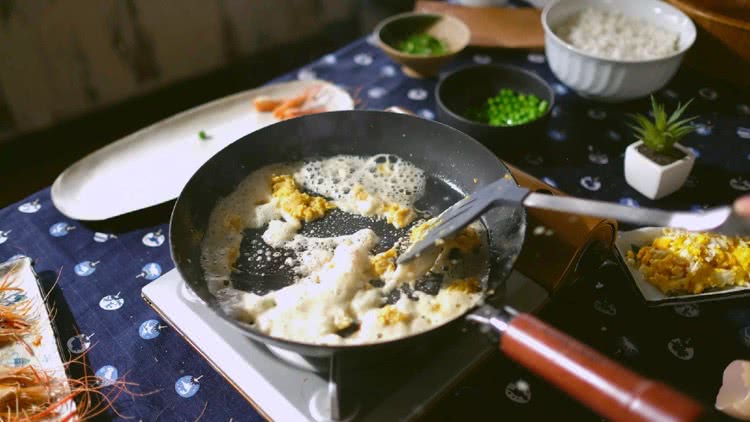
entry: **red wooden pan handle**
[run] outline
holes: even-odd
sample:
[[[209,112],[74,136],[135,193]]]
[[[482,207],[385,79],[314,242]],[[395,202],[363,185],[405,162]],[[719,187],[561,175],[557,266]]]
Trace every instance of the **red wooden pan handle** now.
[[[708,416],[700,404],[665,385],[642,377],[528,314],[518,314],[509,321],[500,339],[500,349],[507,355],[566,392],[601,415],[613,421],[699,421]]]

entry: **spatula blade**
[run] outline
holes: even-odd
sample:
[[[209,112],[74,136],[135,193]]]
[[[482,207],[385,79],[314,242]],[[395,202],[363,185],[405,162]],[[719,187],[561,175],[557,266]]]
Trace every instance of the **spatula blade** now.
[[[436,218],[436,224],[428,230],[425,236],[414,244],[396,260],[400,264],[409,261],[419,256],[427,250],[440,244],[441,240],[455,235],[478,218],[489,209],[500,203],[510,203],[521,204],[529,190],[516,186],[512,180],[500,179],[482,188],[448,208]]]

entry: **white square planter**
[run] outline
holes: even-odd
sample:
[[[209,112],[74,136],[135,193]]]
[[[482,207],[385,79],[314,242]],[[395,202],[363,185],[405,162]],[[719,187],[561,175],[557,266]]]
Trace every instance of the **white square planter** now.
[[[658,199],[668,195],[680,189],[687,179],[694,165],[695,157],[692,151],[678,144],[673,146],[687,154],[684,158],[664,166],[657,164],[639,152],[637,148],[644,143],[640,140],[628,146],[625,153],[624,167],[626,180],[628,184],[645,196],[651,199]]]

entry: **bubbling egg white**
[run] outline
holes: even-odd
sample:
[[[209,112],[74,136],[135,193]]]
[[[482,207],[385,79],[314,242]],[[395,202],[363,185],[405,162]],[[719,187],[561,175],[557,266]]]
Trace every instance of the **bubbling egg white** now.
[[[321,196],[342,211],[375,219],[383,218],[397,228],[406,227],[417,217],[413,204],[424,194],[426,179],[424,172],[408,161],[389,155],[366,157],[342,155],[303,163],[271,165],[255,171],[239,184],[236,190],[218,203],[211,215],[202,247],[202,264],[206,274],[209,288],[227,314],[271,336],[313,344],[363,344],[390,340],[421,332],[454,319],[481,301],[488,270],[488,250],[483,227],[477,222],[470,228],[481,234],[481,242],[471,254],[445,247],[438,247],[413,261],[402,265],[395,265],[396,255],[410,244],[409,236],[399,239],[388,252],[375,255],[372,250],[382,241],[373,230],[366,228],[349,235],[330,237],[311,237],[298,233],[305,223],[293,217],[279,205],[282,198],[274,197],[270,181],[275,175],[291,175],[299,188],[308,194]],[[284,263],[293,268],[294,278],[288,286],[261,295],[236,289],[230,279],[242,239],[242,230],[263,228],[262,243],[276,250],[292,254]],[[415,288],[426,276],[438,287],[429,293]]]
[[[352,207],[352,202],[357,199],[352,197],[352,193],[357,185],[363,186],[368,193],[387,201],[396,203],[410,208],[423,193],[426,182],[426,177],[423,171],[411,163],[393,155],[382,154],[368,157],[341,155],[330,158],[310,161],[304,164],[295,175],[296,180],[307,189],[318,194],[332,199],[345,208]]]

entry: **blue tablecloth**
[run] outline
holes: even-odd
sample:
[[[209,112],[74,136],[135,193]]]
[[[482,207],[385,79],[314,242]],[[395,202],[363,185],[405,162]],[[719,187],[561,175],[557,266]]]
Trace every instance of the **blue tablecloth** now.
[[[92,367],[104,379],[123,378],[140,385],[140,391],[160,390],[156,394],[134,398],[123,396],[115,403],[121,414],[144,420],[193,420],[206,409],[202,420],[261,420],[255,411],[196,353],[141,300],[140,288],[173,267],[166,238],[167,222],[116,236],[96,232],[63,216],[52,205],[48,188],[0,211],[0,261],[20,253],[32,257],[45,283],[50,285],[59,271],[58,325],[63,342],[80,332],[67,348],[73,357],[87,340],[93,345],[87,353]],[[467,50],[444,71],[471,63],[510,63],[529,69],[552,83],[558,98],[543,146],[526,154],[516,165],[571,194],[637,205],[688,209],[728,202],[750,189],[750,95],[683,70],[656,96],[672,108],[676,102],[696,98],[688,113],[699,114],[698,130],[683,142],[698,154],[697,164],[687,185],[680,192],[657,202],[647,200],[624,183],[622,154],[633,138],[624,121],[624,112],[647,112],[647,99],[615,106],[584,100],[556,80],[541,54]],[[561,295],[546,316],[551,322],[644,374],[670,382],[711,405],[720,384],[722,369],[733,359],[750,358],[750,300],[740,299],[706,305],[646,309],[618,270],[611,269]],[[394,105],[405,106],[427,119],[435,118],[434,79],[409,79],[367,37],[277,80],[316,78],[326,79],[357,93],[358,108],[379,109]],[[461,418],[479,400],[492,403],[496,414],[515,420],[565,413],[580,420],[600,420],[533,376],[499,357],[495,391],[473,391],[471,381],[449,398],[452,410],[441,416]]]

